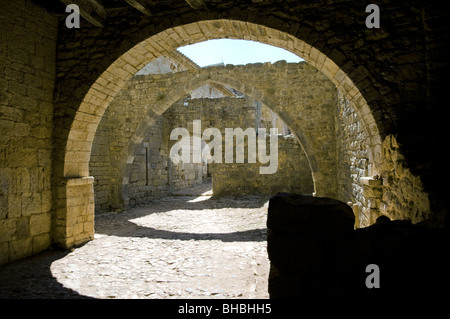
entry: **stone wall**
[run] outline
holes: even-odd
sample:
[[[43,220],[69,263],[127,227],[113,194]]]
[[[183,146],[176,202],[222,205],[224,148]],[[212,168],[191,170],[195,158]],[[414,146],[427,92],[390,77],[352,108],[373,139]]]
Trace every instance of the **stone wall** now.
[[[133,205],[142,202],[162,197],[168,193],[170,182],[169,177],[172,173],[168,172],[170,168],[168,160],[168,156],[167,141],[163,141],[163,117],[155,119],[155,124],[150,128],[134,159],[133,166],[130,173],[128,183],[128,193],[127,200],[129,204]]]
[[[57,20],[43,9],[27,1],[0,2],[0,17],[2,24],[0,33],[0,129],[0,264],[8,262],[34,254],[47,248],[52,242],[51,234],[52,184],[51,186],[53,94],[55,75],[55,55],[57,28]]]
[[[338,89],[338,99],[335,111],[337,124],[336,129],[337,142],[339,145],[337,149],[338,175],[338,198],[343,201],[348,202],[361,202],[362,187],[359,182],[359,178],[365,176],[369,176],[369,157],[368,146],[366,142],[367,137],[367,133],[362,125],[358,116],[347,100],[346,100]]]
[[[361,177],[372,176],[372,171],[369,150],[368,134],[356,112],[338,89],[336,108],[336,139],[338,144],[337,151],[337,157],[338,173],[337,177],[338,185],[338,199],[353,205],[357,219],[357,227],[369,226],[369,203],[364,193],[364,186],[360,182]],[[372,209],[376,207],[372,204]]]
[[[405,159],[399,151],[399,146],[394,136],[388,135],[382,145],[382,154],[380,162],[374,164],[369,151],[369,141],[368,134],[354,109],[338,90],[338,101],[336,111],[336,121],[338,180],[338,199],[351,204],[355,212],[356,217],[356,227],[365,227],[375,223],[376,219],[382,215],[388,216],[392,219],[409,219],[416,223],[428,218],[431,210],[429,199],[423,188],[423,184],[419,178],[413,175],[406,165]],[[373,165],[377,165],[377,174],[374,174]]]
[[[170,146],[174,143],[169,140],[170,131],[179,125],[167,112],[160,117],[156,119],[155,123],[149,130],[135,157],[132,169],[130,173],[126,200],[130,205],[160,198],[168,194],[172,191],[203,183],[207,178],[207,167],[205,163],[173,163],[170,159],[169,154]],[[178,102],[174,107],[181,107]]]
[[[286,136],[280,134],[278,138],[278,170],[273,174],[260,174],[259,169],[261,165],[258,158],[256,163],[248,163],[248,139],[245,140],[244,153],[244,163],[225,163],[225,157],[222,153],[222,163],[212,163],[210,170],[212,178],[214,196],[234,195],[239,196],[255,193],[273,194],[280,191],[288,191],[312,194],[314,190],[310,167],[307,158],[298,142],[292,135]],[[220,99],[192,99],[187,107],[187,111],[190,116],[182,115],[186,111],[181,108],[171,109],[179,118],[183,117],[188,124],[193,119],[202,119],[202,130],[211,127],[217,128],[221,131],[223,142],[222,149],[225,153],[225,128],[240,128],[244,130],[248,128],[256,128],[256,116],[259,103],[248,98],[224,98]],[[271,123],[283,127],[279,120],[272,123],[273,114],[267,106],[263,106],[261,114],[259,118],[262,123]],[[269,136],[266,140],[266,150],[269,151]],[[233,144],[234,151],[236,143],[234,139]],[[266,124],[266,129],[273,127]]]
[[[367,196],[375,192],[379,209],[379,213],[386,215],[394,219],[410,219],[414,224],[430,217],[431,208],[430,207],[430,201],[428,195],[425,191],[422,181],[418,176],[414,176],[406,164],[404,156],[400,153],[400,146],[395,137],[390,135],[385,140],[382,146],[383,156],[383,160],[380,169],[380,185],[376,188],[368,189]],[[371,220],[372,224],[378,216],[374,215]],[[381,188],[382,195],[379,194]]]
[[[215,196],[228,195],[243,195],[257,193],[272,195],[278,192],[284,192],[304,194],[313,194],[314,188],[311,171],[307,158],[294,136],[290,135],[278,135],[278,170],[273,174],[260,174],[260,167],[269,165],[267,164],[261,165],[258,161],[254,164],[246,162],[242,164],[235,163],[225,164],[212,164],[213,193]],[[269,150],[269,135],[266,138],[266,149]]]

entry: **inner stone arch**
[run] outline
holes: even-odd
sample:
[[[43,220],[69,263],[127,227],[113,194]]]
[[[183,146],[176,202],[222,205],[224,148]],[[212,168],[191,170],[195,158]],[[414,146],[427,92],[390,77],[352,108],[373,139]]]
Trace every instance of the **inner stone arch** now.
[[[269,194],[280,191],[311,194],[314,190],[311,173],[306,156],[293,135],[280,135],[278,139],[278,155],[279,161],[276,174],[268,176],[260,175],[258,169],[259,163],[252,164],[247,162],[247,142],[244,149],[245,157],[245,162],[241,164],[224,162],[225,142],[224,128],[254,128],[257,102],[248,97],[242,98],[223,97],[221,98],[197,98],[190,100],[189,106],[184,106],[185,102],[181,99],[155,120],[155,124],[148,129],[142,142],[138,145],[134,160],[130,166],[128,177],[122,187],[125,204],[134,204],[140,201],[144,202],[160,196],[157,189],[163,189],[167,192],[176,191],[182,188],[200,184],[206,180],[212,179],[213,191],[213,196],[221,196],[225,195],[242,196],[258,193]],[[173,128],[181,127],[188,129],[192,138],[194,120],[201,123],[200,131],[212,127],[221,131],[222,163],[173,163],[168,155],[170,148],[179,141],[170,141],[168,136]],[[154,168],[150,175],[154,177],[155,184],[144,187],[145,177],[139,173],[149,174],[142,167],[142,163],[149,157],[143,156],[143,152],[148,153],[147,145],[152,143],[150,136],[154,136],[155,132],[162,132],[161,144],[156,141],[152,158],[156,162],[148,163]],[[152,192],[156,192],[155,196],[145,193],[146,190]],[[290,184],[287,177],[293,177]],[[161,178],[153,176],[159,174]]]
[[[149,131],[154,127],[164,114],[155,114],[155,110],[165,111],[173,105],[181,109],[186,108],[183,104],[183,98],[197,87],[208,85],[212,87],[217,87],[220,83],[213,81],[215,71],[207,71],[208,75],[208,80],[204,80],[205,76],[200,76],[199,80],[183,81],[185,80],[175,81],[174,76],[170,75],[165,79],[173,83],[180,83],[179,85],[171,86],[171,90],[167,91],[163,80],[155,84],[154,77],[137,76],[130,81],[128,86],[123,90],[118,95],[111,105],[109,111],[123,121],[112,121],[109,125],[110,129],[105,128],[100,130],[100,132],[111,131],[129,131],[129,122],[141,123],[137,125],[137,128],[133,135],[127,134],[128,142],[125,138],[121,144],[116,142],[124,135],[122,134],[111,139],[115,142],[114,147],[117,151],[110,154],[112,158],[122,158],[122,161],[102,166],[114,168],[117,167],[121,169],[110,175],[115,176],[113,179],[118,186],[117,193],[111,193],[108,203],[115,203],[114,209],[120,209],[124,203],[129,203],[128,192],[130,180],[130,175],[132,171],[136,156],[143,152],[143,143],[152,143],[148,140],[144,140]],[[245,107],[248,111],[244,111],[242,113],[236,112],[232,116],[244,118],[246,121],[239,123],[229,123],[230,127],[236,126],[244,128],[255,126],[255,108],[253,104],[253,95],[263,97],[268,94],[253,88],[251,90],[246,88],[245,93],[250,92],[252,101],[247,103]],[[298,148],[301,155],[305,152],[297,135],[301,134],[304,144],[309,145],[306,138],[299,130],[295,130],[289,127],[290,131],[293,133],[291,137],[283,137],[283,145],[288,144],[294,148]],[[309,188],[287,188],[278,187],[278,190],[302,192],[303,193],[310,193],[314,192],[314,186],[311,180],[302,180],[301,183],[310,184]],[[302,164],[307,170],[309,175],[313,174],[317,169],[317,165],[314,161],[311,169],[310,153],[306,155]],[[227,101],[222,94],[222,99],[215,100],[225,104],[223,108],[219,108],[218,111],[223,112],[227,111],[226,105],[232,103],[229,96]],[[203,120],[204,126],[213,126],[222,122],[227,116],[219,121],[219,118],[209,121]],[[101,134],[97,133],[96,137],[96,141],[93,148],[97,154],[100,147],[103,147],[97,143],[102,139]],[[160,93],[156,92],[156,87],[160,86],[165,90],[165,95],[163,99],[160,99]],[[241,92],[240,99],[235,96],[234,100],[244,100]],[[179,79],[184,79],[185,74],[179,73]],[[210,116],[207,120],[211,119],[211,109],[206,109]],[[134,114],[132,118],[124,118],[128,114]],[[117,145],[122,145],[122,150],[117,149]],[[200,110],[198,118],[202,118],[202,113]],[[234,83],[241,87],[240,83],[235,81]],[[91,169],[96,169],[96,162]],[[266,102],[271,99],[263,98]],[[222,79],[222,86],[226,82]],[[281,120],[286,119],[278,115]],[[294,123],[292,119],[288,119],[288,121]],[[91,160],[96,161],[96,159],[91,157]],[[131,180],[136,180],[135,175]],[[285,110],[284,115],[289,114]],[[185,82],[190,84],[186,87]],[[100,172],[99,176],[105,175]],[[102,183],[100,180],[95,183]],[[122,115],[117,115],[119,111]],[[159,135],[159,140],[163,137]],[[166,156],[168,150],[165,149]],[[101,196],[106,196],[103,192]],[[293,153],[289,154],[292,158]],[[276,190],[273,186],[272,191]],[[239,72],[245,72],[245,69]],[[153,92],[153,98],[151,93],[147,92]],[[144,158],[139,159],[142,162]],[[112,189],[116,188],[110,185]],[[235,90],[228,86],[229,89]],[[192,110],[188,111],[192,114]],[[261,187],[257,190],[261,191]],[[195,119],[195,116],[190,119]],[[161,131],[161,124],[159,128]]]

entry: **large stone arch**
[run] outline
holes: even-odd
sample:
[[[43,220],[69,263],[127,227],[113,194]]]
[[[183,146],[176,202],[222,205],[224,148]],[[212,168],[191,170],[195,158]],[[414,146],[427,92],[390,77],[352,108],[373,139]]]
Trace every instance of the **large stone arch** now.
[[[123,86],[138,70],[157,57],[180,46],[202,41],[213,38],[231,38],[242,39],[254,35],[253,40],[286,49],[299,56],[322,72],[342,91],[344,95],[354,106],[368,131],[373,151],[372,156],[375,163],[380,157],[381,137],[371,111],[365,99],[353,82],[338,65],[320,51],[301,40],[280,31],[246,22],[233,21],[233,25],[238,24],[242,32],[240,36],[234,33],[228,34],[226,28],[230,28],[230,21],[226,20],[199,22],[166,30],[149,38],[138,44],[121,56],[108,67],[88,90],[77,110],[68,136],[64,162],[64,178],[88,176],[89,153],[91,148],[95,129],[108,105]],[[203,32],[195,33],[195,37],[189,35],[188,31],[193,29],[200,30],[204,28],[209,28],[209,33]],[[170,42],[170,46],[161,47],[158,43],[166,43]],[[188,38],[180,38],[178,34],[185,34]],[[245,36],[244,30],[248,31],[248,36]]]
[[[315,47],[286,32],[265,26],[262,14],[256,18],[262,24],[233,20],[221,19],[189,23],[173,27],[162,27],[163,31],[149,37],[133,46],[128,43],[123,44],[129,49],[119,57],[106,67],[91,85],[87,82],[75,90],[72,98],[66,101],[69,105],[67,112],[73,114],[73,120],[56,113],[57,119],[65,124],[55,128],[56,151],[55,156],[56,162],[62,162],[63,166],[55,165],[55,182],[58,186],[56,193],[56,213],[54,217],[54,241],[65,248],[79,244],[93,238],[93,223],[94,205],[92,184],[94,180],[89,177],[89,158],[96,129],[104,112],[114,97],[128,80],[142,67],[157,57],[180,46],[215,38],[249,39],[284,48],[301,57],[322,72],[339,88],[354,107],[368,131],[371,159],[373,163],[379,162],[381,154],[381,139],[376,121],[363,95],[353,81],[333,60],[335,56],[339,59],[338,63],[344,63],[338,52],[331,51],[328,57]],[[359,75],[358,80],[364,84],[367,77]],[[373,164],[371,173],[376,173],[377,167]],[[254,16],[243,20],[254,20]],[[143,37],[142,31],[137,37]],[[70,126],[69,132],[64,130]],[[108,63],[109,59],[102,63]]]

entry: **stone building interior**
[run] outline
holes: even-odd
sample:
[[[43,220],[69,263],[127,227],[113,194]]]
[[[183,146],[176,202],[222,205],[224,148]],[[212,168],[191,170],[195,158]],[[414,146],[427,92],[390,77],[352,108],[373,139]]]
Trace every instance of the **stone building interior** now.
[[[238,0],[0,0],[0,298],[293,298],[306,295],[335,294],[426,294],[443,290],[448,285],[448,191],[446,108],[449,66],[448,37],[448,3],[434,0],[397,1],[389,0],[372,1],[379,7],[379,27],[367,26],[366,2],[341,0],[320,1]],[[243,163],[221,161],[175,162],[170,154],[176,141],[170,136],[175,128],[185,128],[192,136],[199,122],[202,130],[215,127],[225,136],[227,128],[251,128],[258,135],[277,140],[277,171],[272,174],[260,174],[263,163],[250,160],[250,150]],[[289,51],[302,59],[298,62],[272,62],[200,66],[178,48],[215,39],[251,40]],[[196,249],[182,252],[178,240],[190,245],[211,245],[203,251],[223,250],[222,267],[229,253],[231,264],[236,263],[233,275],[217,265],[205,265],[206,278],[183,271],[193,258],[192,272],[209,256],[196,255]],[[91,282],[78,278],[89,265],[119,290],[104,292]],[[142,271],[114,281],[124,260],[142,262]],[[210,214],[227,214],[224,232],[215,230]],[[378,285],[368,283],[370,264],[380,272]],[[196,287],[210,279],[220,286],[219,278],[227,283],[219,289]],[[111,260],[106,253],[115,248],[126,253]],[[70,14],[79,15],[78,26],[70,26],[67,21]],[[152,267],[163,259],[166,263],[160,274]],[[185,275],[167,280],[171,268]],[[186,223],[192,231],[174,231]],[[251,281],[242,269],[253,269]],[[80,12],[68,10],[70,4],[75,4]],[[202,150],[209,144],[203,133]],[[141,218],[143,224],[138,227],[132,221]],[[141,287],[130,293],[128,287]],[[244,146],[249,149],[249,135]],[[127,237],[128,243],[117,241]]]

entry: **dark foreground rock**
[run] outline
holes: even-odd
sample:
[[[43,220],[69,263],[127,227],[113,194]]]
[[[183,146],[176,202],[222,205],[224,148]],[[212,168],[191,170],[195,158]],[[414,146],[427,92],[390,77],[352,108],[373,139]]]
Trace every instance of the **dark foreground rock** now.
[[[305,296],[329,294],[336,295],[349,294],[359,296],[368,294],[373,295],[382,295],[391,294],[396,296],[437,294],[449,285],[448,236],[445,229],[412,224],[409,220],[391,220],[384,216],[379,218],[375,224],[369,227],[354,230],[354,217],[351,208],[342,202],[328,198],[321,198],[295,194],[284,194],[280,193],[270,199],[268,211],[268,253],[270,261],[269,292],[271,298],[294,298]]]

